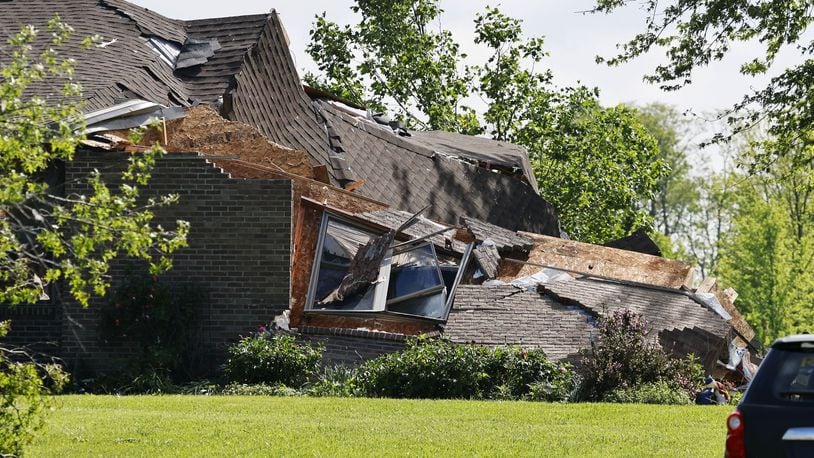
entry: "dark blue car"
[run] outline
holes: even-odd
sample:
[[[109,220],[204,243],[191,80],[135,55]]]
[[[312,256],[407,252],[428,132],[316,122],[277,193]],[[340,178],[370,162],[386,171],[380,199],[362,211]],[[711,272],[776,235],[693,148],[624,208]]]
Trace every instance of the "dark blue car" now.
[[[781,338],[774,342],[736,410],[727,418],[726,457],[814,457],[814,335],[808,334]]]

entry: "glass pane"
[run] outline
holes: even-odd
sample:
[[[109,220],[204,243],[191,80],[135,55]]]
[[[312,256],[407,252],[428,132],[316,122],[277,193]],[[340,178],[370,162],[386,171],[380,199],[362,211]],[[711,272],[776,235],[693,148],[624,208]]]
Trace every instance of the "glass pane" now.
[[[428,296],[424,296],[411,299],[388,305],[388,311],[421,316],[437,319],[443,319],[446,308],[446,294],[442,291]]]
[[[408,251],[393,255],[387,295],[388,300],[394,299],[415,294],[429,289],[444,286],[431,245],[423,245]]]
[[[347,273],[352,260],[361,246],[369,242],[375,236],[368,232],[333,219],[329,219],[323,243],[312,309],[319,310],[374,310],[374,304],[373,297],[375,288],[371,287],[360,293],[339,301],[331,301],[323,303],[336,289]]]

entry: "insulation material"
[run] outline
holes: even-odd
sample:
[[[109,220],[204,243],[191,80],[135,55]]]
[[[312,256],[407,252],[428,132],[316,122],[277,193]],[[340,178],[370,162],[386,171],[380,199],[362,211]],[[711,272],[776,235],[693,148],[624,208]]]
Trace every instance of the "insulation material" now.
[[[276,169],[307,178],[314,178],[314,172],[306,152],[293,149],[271,142],[256,129],[246,124],[226,120],[208,106],[199,105],[188,110],[184,118],[166,122],[166,144],[163,134],[154,129],[149,129],[144,135],[140,145],[148,146],[157,142],[163,145],[168,152],[199,152],[205,155],[218,156],[234,156],[243,161]],[[114,131],[110,133],[126,138],[129,136],[129,131]]]
[[[713,311],[714,311],[724,319],[730,321],[732,317],[722,306],[714,294],[710,293],[696,293],[695,296],[697,298]]]
[[[568,281],[573,280],[573,277],[564,272],[553,269],[545,268],[531,275],[519,278],[511,282],[511,284],[528,291],[536,291],[538,286],[539,285],[562,281]]]

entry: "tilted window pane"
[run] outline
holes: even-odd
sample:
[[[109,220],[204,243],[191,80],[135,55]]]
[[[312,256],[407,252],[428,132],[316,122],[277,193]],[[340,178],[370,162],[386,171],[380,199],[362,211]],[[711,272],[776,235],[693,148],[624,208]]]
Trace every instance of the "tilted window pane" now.
[[[388,311],[426,317],[436,319],[443,319],[446,311],[446,294],[442,291],[428,295],[406,300],[396,303],[388,305]]]
[[[439,271],[438,264],[431,245],[426,244],[415,248],[393,255],[387,295],[388,302],[392,302],[400,298],[413,296],[424,291],[442,288],[444,284]]]

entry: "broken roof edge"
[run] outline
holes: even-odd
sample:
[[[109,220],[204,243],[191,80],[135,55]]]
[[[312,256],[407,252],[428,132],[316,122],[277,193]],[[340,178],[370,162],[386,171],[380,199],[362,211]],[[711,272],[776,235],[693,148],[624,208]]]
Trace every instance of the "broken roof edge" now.
[[[694,270],[692,265],[683,261],[672,260],[643,253],[550,236],[526,231],[516,231],[519,236],[529,238],[534,241],[532,252],[547,244],[558,244],[545,251],[546,256],[558,258],[565,264],[570,259],[578,259],[589,263],[585,270],[576,269],[571,270],[582,275],[595,276],[604,276],[610,279],[627,280],[642,284],[650,284],[677,290],[690,290],[694,276]],[[605,267],[608,271],[619,272],[628,269],[637,275],[626,276],[619,274],[613,276],[593,273],[596,267]],[[634,280],[628,277],[648,278],[652,283]],[[629,263],[634,260],[640,261],[635,265]],[[597,262],[604,263],[597,266]]]
[[[234,158],[223,158],[221,159],[215,159],[214,162],[222,162],[236,163],[242,166],[253,169],[283,176],[290,179],[299,180],[312,184],[328,188],[341,194],[349,196],[374,204],[382,206],[384,208],[389,208],[388,204],[376,200],[363,195],[310,178],[288,172],[282,169],[278,169],[257,164]],[[322,202],[303,196],[302,200],[312,205],[323,206]],[[249,178],[241,178],[244,179],[251,179]]]
[[[710,312],[734,329],[731,323],[719,314],[694,292],[683,289],[678,289],[652,284],[650,284],[586,273],[565,268],[528,262],[511,258],[502,257],[503,261],[520,263],[541,268],[546,268],[559,271],[578,276],[575,280],[579,281],[581,279],[592,281],[610,283],[662,292],[670,294],[681,295],[689,298],[706,310]],[[542,288],[546,293],[551,292],[544,284],[539,284],[537,289]]]

